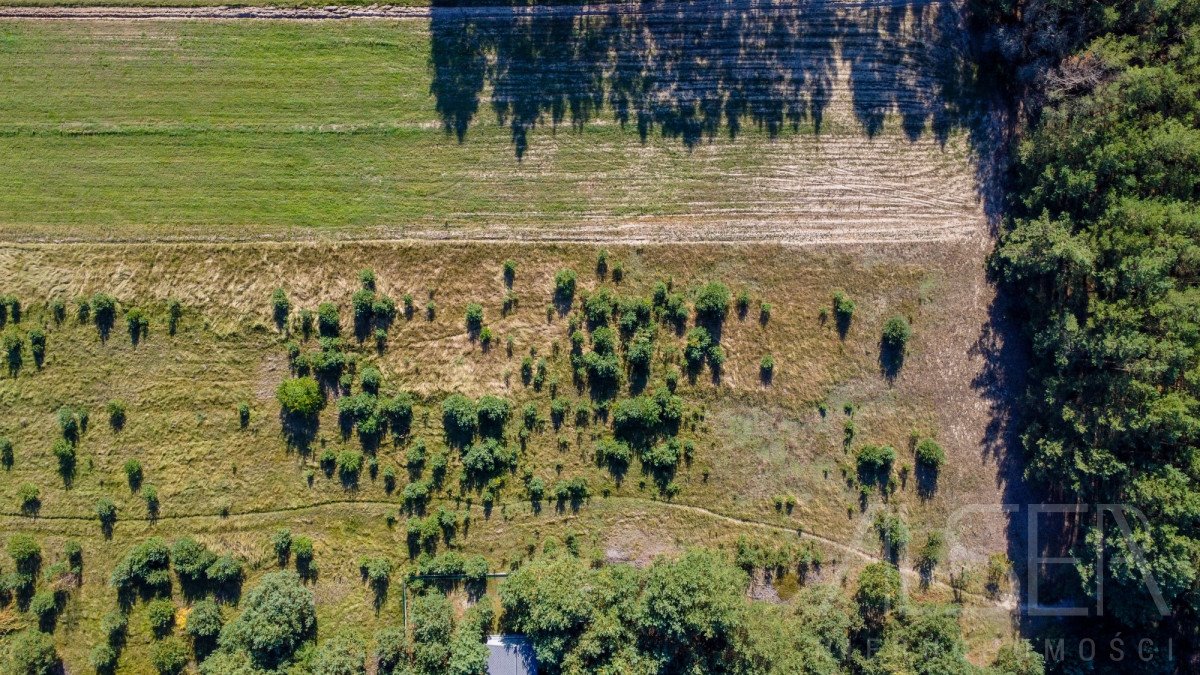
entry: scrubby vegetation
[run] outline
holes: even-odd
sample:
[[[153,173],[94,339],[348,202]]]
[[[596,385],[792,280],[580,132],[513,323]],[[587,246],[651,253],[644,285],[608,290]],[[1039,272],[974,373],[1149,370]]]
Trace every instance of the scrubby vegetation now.
[[[845,345],[812,312],[793,312],[787,296],[768,325],[745,315],[726,281],[649,274],[642,259],[629,253],[618,287],[613,253],[605,280],[574,276],[568,296],[558,294],[553,272],[563,264],[586,270],[593,254],[549,265],[524,263],[508,288],[503,267],[491,263],[492,286],[472,284],[467,295],[430,282],[429,296],[453,310],[425,321],[385,323],[391,278],[350,279],[344,295],[314,294],[308,285],[285,286],[288,310],[277,324],[270,286],[255,292],[252,318],[210,317],[195,299],[177,316],[173,339],[153,337],[171,318],[164,302],[122,290],[118,320],[136,305],[149,323],[149,339],[135,350],[128,340],[97,341],[90,302],[86,327],[46,325],[51,351],[45,374],[28,367],[14,380],[36,392],[42,378],[86,350],[105,349],[89,364],[118,386],[55,399],[29,418],[43,440],[13,424],[13,478],[17,486],[31,479],[25,514],[90,518],[89,567],[83,583],[111,586],[62,599],[38,581],[18,619],[47,624],[59,616],[56,638],[87,644],[59,646],[71,666],[115,672],[236,672],[266,667],[305,672],[370,669],[374,653],[398,667],[469,668],[479,664],[485,632],[510,630],[504,610],[484,621],[483,606],[466,614],[462,597],[495,599],[503,581],[487,577],[489,569],[509,573],[545,556],[571,555],[592,580],[607,573],[604,523],[587,535],[568,529],[634,510],[664,524],[662,542],[697,543],[685,530],[729,514],[728,533],[758,530],[757,522],[770,523],[782,541],[822,521],[811,514],[825,505],[795,471],[753,454],[757,431],[731,422],[760,404],[744,396],[767,396],[784,428],[812,410],[804,380],[809,350],[823,350],[834,365],[880,383],[871,351],[864,371],[857,355],[835,362]],[[855,578],[855,566],[814,548],[781,543],[779,551],[739,557],[739,563],[758,561],[746,572],[714,568],[717,582],[738,581],[727,597],[739,599],[751,583],[778,590],[789,618],[794,597],[836,570]],[[369,632],[394,623],[404,603],[448,591],[453,613],[441,647],[423,646],[409,634],[378,644]],[[294,571],[299,590],[313,593],[313,625],[301,593],[279,587],[284,613],[300,616],[274,648],[255,642],[267,619],[253,617],[272,570]],[[864,427],[879,442],[898,442],[918,421],[886,422],[867,416]],[[660,631],[630,614],[631,648],[660,664],[648,639]],[[714,663],[686,653],[680,632],[660,668],[671,672],[679,663]],[[478,341],[490,334],[506,349],[480,350],[463,334],[467,315],[479,317]],[[417,573],[464,575],[448,587],[411,579]],[[111,375],[133,358],[145,388]],[[788,673],[793,651],[773,648],[764,659]],[[873,317],[858,346],[870,351],[881,324]],[[721,532],[711,529],[714,550],[706,554],[726,565]],[[359,324],[369,319],[370,331],[384,331],[383,343],[363,340]],[[757,471],[769,475],[760,493],[743,479]],[[67,484],[48,472],[62,456]],[[96,624],[111,609],[122,623],[103,627]],[[770,374],[786,365],[788,376],[769,388]],[[38,306],[26,312],[43,322],[49,309]],[[187,359],[213,370],[216,386]],[[745,306],[770,306],[756,291]],[[497,311],[517,291],[524,302]],[[330,600],[330,583],[351,589]],[[668,565],[681,554],[673,547],[659,564]],[[827,481],[834,494],[855,489]],[[89,429],[89,411],[106,421]],[[752,609],[744,626],[764,621]],[[622,567],[617,575],[651,577]]]
[[[1028,477],[1041,486],[1051,502],[1128,505],[1133,538],[1101,535],[1090,519],[1079,524],[1088,545],[1077,548],[1079,578],[1062,580],[1060,594],[1103,584],[1108,630],[1175,639],[1177,661],[1158,659],[1153,666],[1166,672],[1192,659],[1198,647],[1195,550],[1199,544],[1186,504],[1196,502],[1196,464],[1191,458],[1197,426],[1196,336],[1195,258],[1200,222],[1197,213],[1197,88],[1200,84],[1196,38],[1200,23],[1195,3],[1155,3],[1145,6],[1099,1],[1082,10],[1067,4],[975,2],[974,20],[989,33],[992,62],[1015,95],[1033,112],[1014,161],[1010,221],[994,257],[994,270],[1011,293],[1033,352],[1022,439]],[[1162,595],[1152,597],[1143,584],[1151,573]],[[1145,560],[1136,564],[1132,541]],[[1158,597],[1172,618],[1165,621]]]

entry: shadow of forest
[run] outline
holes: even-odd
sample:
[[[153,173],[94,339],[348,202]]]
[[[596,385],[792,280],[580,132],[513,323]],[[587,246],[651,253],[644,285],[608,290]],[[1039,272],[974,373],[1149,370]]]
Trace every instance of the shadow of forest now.
[[[431,20],[432,93],[445,130],[462,142],[488,106],[500,125],[509,127],[518,159],[528,150],[530,132],[539,126],[578,128],[607,117],[623,127],[634,126],[643,142],[654,132],[690,147],[724,136],[735,138],[749,126],[765,131],[770,137],[810,130],[820,133],[839,90],[848,87],[851,114],[869,137],[882,133],[887,119],[894,116],[909,141],[930,133],[941,143],[959,125],[970,72],[959,11],[943,0],[868,0],[862,3],[815,1],[697,0],[690,2],[651,1],[597,5],[453,6],[435,2]]]

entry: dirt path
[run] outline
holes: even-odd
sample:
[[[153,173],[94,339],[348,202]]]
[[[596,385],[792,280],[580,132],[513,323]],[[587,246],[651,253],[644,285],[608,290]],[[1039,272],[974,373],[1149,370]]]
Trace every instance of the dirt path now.
[[[605,502],[620,502],[640,506],[651,506],[685,512],[743,527],[750,527],[795,535],[803,539],[816,542],[866,562],[883,561],[881,557],[825,536],[795,528],[783,526],[752,519],[740,518],[701,507],[635,497],[606,497]],[[344,499],[318,502],[294,507],[233,512],[224,515],[219,513],[200,513],[165,515],[156,518],[142,517],[123,517],[120,522],[167,522],[203,519],[227,521],[239,518],[300,513],[341,506],[383,506],[393,508],[400,506],[400,502],[383,500]],[[47,521],[95,522],[94,516],[58,515],[37,516],[33,518],[10,512],[0,514],[0,518],[7,522],[26,525],[32,522]],[[981,605],[1010,609],[1014,606],[1011,598],[994,599],[966,591],[955,591],[960,595],[971,599]],[[920,573],[912,567],[901,565],[900,570],[905,577],[915,581],[920,579]],[[953,590],[952,585],[935,577],[931,584],[940,588]],[[518,506],[526,503],[502,502],[495,506]],[[432,505],[444,501],[434,499]],[[5,528],[15,528],[12,524]]]

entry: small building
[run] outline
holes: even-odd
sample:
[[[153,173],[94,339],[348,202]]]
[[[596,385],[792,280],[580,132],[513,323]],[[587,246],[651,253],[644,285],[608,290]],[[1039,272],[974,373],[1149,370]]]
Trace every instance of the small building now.
[[[537,665],[531,644],[523,635],[489,635],[487,642],[487,646],[489,650],[488,671],[489,675],[533,675],[537,673]]]

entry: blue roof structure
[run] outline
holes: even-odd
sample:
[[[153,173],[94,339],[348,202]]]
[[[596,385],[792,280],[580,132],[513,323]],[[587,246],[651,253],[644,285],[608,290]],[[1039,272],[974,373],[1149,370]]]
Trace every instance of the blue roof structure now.
[[[523,635],[490,635],[487,641],[487,646],[489,650],[488,671],[489,675],[532,675],[537,673],[538,669],[532,648],[529,642]]]

